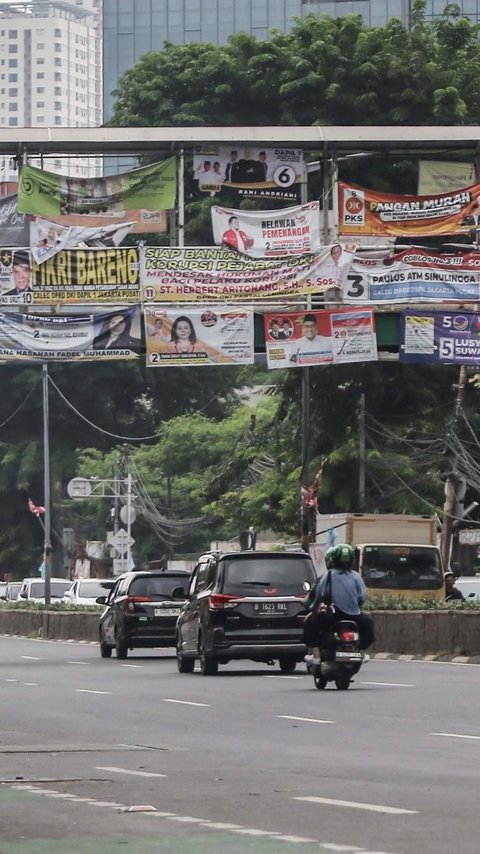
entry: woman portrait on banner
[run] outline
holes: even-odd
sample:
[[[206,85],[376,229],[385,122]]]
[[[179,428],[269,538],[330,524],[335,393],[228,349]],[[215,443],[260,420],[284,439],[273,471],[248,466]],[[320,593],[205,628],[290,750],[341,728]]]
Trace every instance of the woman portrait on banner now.
[[[132,319],[129,313],[120,312],[109,315],[103,323],[100,333],[93,339],[93,349],[104,350],[121,350],[128,349],[134,351],[138,351],[140,344],[139,340],[131,337],[131,325]]]
[[[176,318],[172,325],[170,342],[168,348],[169,352],[175,354],[203,352],[203,349],[197,344],[197,338],[194,326],[191,320],[186,316],[181,315]]]

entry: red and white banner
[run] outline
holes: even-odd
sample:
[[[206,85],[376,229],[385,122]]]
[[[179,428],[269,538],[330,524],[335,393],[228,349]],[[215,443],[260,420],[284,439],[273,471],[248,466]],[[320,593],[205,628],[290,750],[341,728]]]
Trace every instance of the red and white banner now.
[[[363,235],[422,236],[467,233],[479,224],[480,210],[480,183],[445,193],[419,196],[385,193],[339,182],[339,235]]]
[[[321,247],[319,215],[319,202],[315,201],[305,205],[275,210],[250,211],[244,210],[237,210],[215,206],[211,209],[214,240],[216,245],[229,247],[251,257],[263,258],[301,255],[319,251]]]
[[[339,309],[341,310],[307,311],[293,313],[269,314],[264,316],[267,362],[268,368],[285,368],[327,364],[336,364],[378,360],[374,313],[371,309]]]

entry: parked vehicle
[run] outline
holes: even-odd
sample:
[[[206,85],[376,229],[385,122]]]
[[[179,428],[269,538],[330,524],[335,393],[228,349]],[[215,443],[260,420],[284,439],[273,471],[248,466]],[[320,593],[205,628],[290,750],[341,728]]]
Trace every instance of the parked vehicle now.
[[[444,576],[441,554],[437,542],[437,518],[432,516],[397,514],[381,514],[342,513],[336,514],[325,514],[317,516],[317,543],[328,544],[334,534],[337,542],[346,542],[356,547],[358,556],[357,569],[362,576],[369,594],[384,596],[402,596],[406,598],[430,598],[438,601],[444,598]]]
[[[200,660],[200,668],[203,675],[217,674],[219,664],[225,664],[234,659],[245,659],[272,664],[278,659],[281,671],[292,672],[305,653],[303,638],[303,623],[306,612],[302,602],[306,593],[316,581],[315,569],[309,555],[304,552],[245,551],[233,553],[211,553],[203,556],[195,567],[189,584],[187,601],[181,611],[177,626],[177,666],[180,673],[193,673],[196,658]]]
[[[6,586],[5,594],[3,598],[8,602],[17,601],[19,593],[22,586],[22,581],[9,581]]]
[[[176,632],[176,622],[185,599],[190,573],[185,571],[129,572],[119,576],[108,595],[103,595],[97,598],[97,603],[106,606],[100,617],[99,630],[100,652],[102,657],[109,658],[115,648],[117,658],[126,659],[129,649],[175,646]]]
[[[99,596],[105,595],[107,590],[112,588],[115,583],[115,579],[101,579],[93,578],[85,579],[81,578],[72,582],[65,592],[63,597],[63,601],[68,604],[79,605],[97,605],[96,601]]]
[[[467,601],[471,602],[480,600],[480,575],[474,576],[460,576],[455,579],[455,585],[462,593]]]
[[[38,578],[27,578],[23,579],[18,596],[18,601],[25,601],[34,602],[41,604],[45,604],[45,580]],[[52,577],[50,580],[50,595],[51,601],[56,601],[61,600],[65,592],[71,584],[70,579]]]
[[[7,582],[4,582],[0,581],[0,599],[6,599]]]
[[[317,689],[325,689],[329,682],[334,682],[338,690],[347,690],[351,684],[352,678],[359,670],[362,664],[364,655],[359,649],[359,634],[357,624],[352,621],[341,620],[337,623],[332,631],[326,635],[321,651],[321,663],[309,665]]]

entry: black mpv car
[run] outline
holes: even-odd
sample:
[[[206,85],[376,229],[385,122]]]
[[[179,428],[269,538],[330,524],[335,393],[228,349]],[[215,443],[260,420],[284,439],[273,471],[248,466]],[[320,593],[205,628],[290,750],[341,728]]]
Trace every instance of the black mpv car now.
[[[102,658],[110,657],[115,647],[117,658],[126,659],[129,649],[137,648],[166,647],[175,646],[175,626],[181,607],[185,600],[190,573],[185,571],[155,571],[151,572],[129,572],[119,577],[107,596],[97,598],[97,602],[106,606],[100,618],[99,631],[100,650]]]
[[[200,660],[201,672],[205,675],[217,674],[219,664],[224,664],[233,659],[246,659],[269,663],[278,658],[281,671],[292,672],[306,652],[302,637],[305,612],[302,601],[311,585],[316,582],[316,573],[310,557],[304,551],[292,552],[242,552],[204,555],[194,569],[189,584],[187,602],[183,605],[177,624],[177,665],[180,672],[193,673],[196,658]]]

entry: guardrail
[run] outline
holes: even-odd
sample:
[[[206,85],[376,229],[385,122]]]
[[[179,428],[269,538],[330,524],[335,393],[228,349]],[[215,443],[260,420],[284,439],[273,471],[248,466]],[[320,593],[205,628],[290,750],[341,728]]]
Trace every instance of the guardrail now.
[[[480,656],[480,610],[465,611],[453,610],[404,611],[369,611],[374,620],[377,639],[370,651],[399,654]],[[98,641],[99,613],[11,609],[0,609],[0,634],[6,634],[48,639],[87,641]]]

